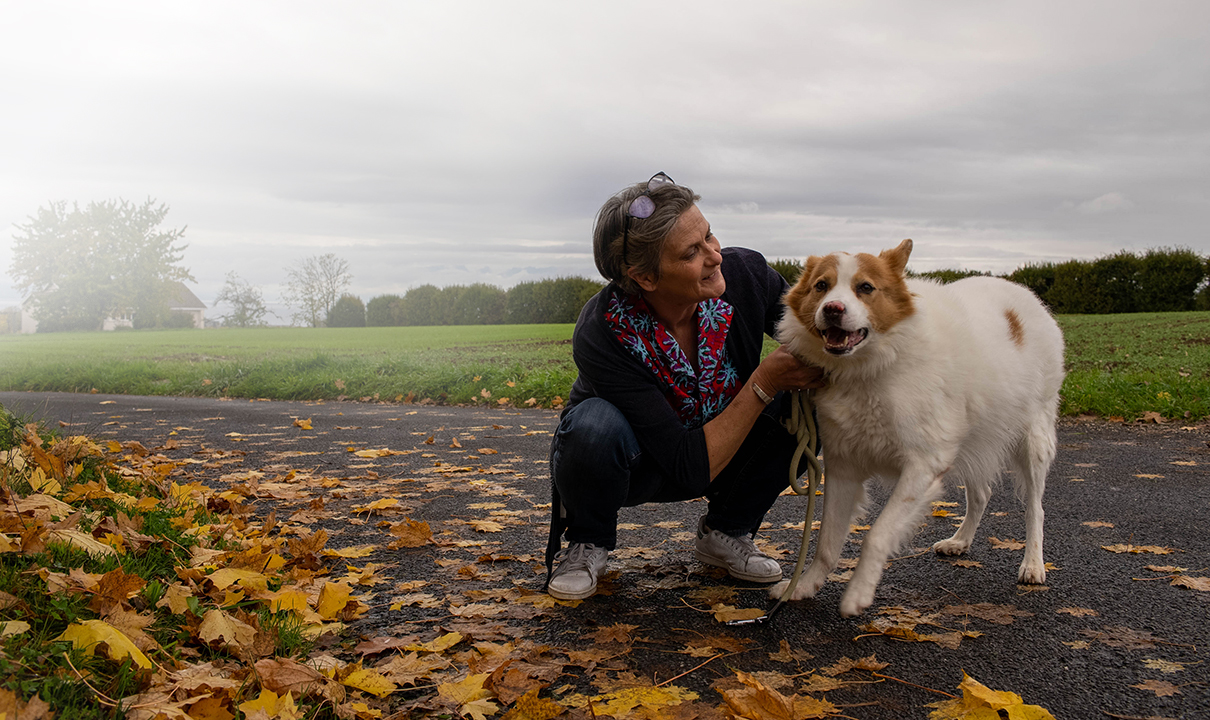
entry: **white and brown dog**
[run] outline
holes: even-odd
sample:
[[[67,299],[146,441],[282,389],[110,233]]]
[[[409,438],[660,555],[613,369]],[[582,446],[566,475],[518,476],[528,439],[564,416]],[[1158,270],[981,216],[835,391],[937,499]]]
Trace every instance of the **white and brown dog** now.
[[[860,559],[841,601],[841,615],[855,616],[871,605],[885,562],[910,536],[947,483],[965,486],[966,515],[954,536],[934,544],[937,554],[963,554],[970,546],[1002,467],[1009,466],[1026,514],[1026,546],[1018,580],[1028,583],[1044,582],[1042,500],[1047,473],[1056,453],[1055,425],[1063,373],[1063,335],[1045,307],[1028,289],[999,278],[975,277],[948,284],[904,277],[913,242],[909,239],[879,255],[841,253],[808,258],[801,278],[786,296],[787,311],[779,328],[779,340],[794,355],[829,371],[829,385],[815,395],[826,471],[823,516],[814,558],[791,599],[813,598],[837,564],[850,527],[864,502],[864,481],[875,478],[894,488],[884,508],[864,539]],[[771,596],[781,597],[788,580],[771,588]]]

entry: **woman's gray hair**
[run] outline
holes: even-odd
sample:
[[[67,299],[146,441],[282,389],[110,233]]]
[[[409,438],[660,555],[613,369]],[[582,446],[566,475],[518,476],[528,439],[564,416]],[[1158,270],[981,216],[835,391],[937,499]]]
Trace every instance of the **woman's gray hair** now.
[[[690,189],[673,183],[659,185],[649,192],[647,181],[627,187],[606,201],[598,213],[593,230],[593,247],[595,263],[602,276],[616,283],[628,294],[637,294],[641,289],[626,271],[631,268],[659,279],[660,262],[665,241],[681,215],[701,198]],[[627,217],[631,203],[642,195],[649,195],[656,208],[648,218]]]

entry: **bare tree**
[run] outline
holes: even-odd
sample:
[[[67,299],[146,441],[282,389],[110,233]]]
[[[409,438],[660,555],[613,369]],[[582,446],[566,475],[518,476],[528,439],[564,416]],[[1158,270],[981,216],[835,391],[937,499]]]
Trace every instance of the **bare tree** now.
[[[266,315],[273,314],[265,305],[261,290],[242,279],[233,271],[227,274],[224,286],[214,301],[215,305],[224,304],[230,305],[232,309],[229,314],[220,316],[226,326],[235,327],[260,327],[265,325]]]
[[[331,253],[322,255],[306,258],[297,265],[288,269],[287,289],[283,299],[292,309],[292,323],[314,327],[322,327],[330,309],[352,282],[348,262]]]

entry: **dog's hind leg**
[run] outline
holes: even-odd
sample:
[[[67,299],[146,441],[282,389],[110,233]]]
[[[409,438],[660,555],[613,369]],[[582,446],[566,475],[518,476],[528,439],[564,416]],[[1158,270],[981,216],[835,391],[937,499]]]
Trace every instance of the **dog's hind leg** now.
[[[950,538],[936,542],[932,547],[935,552],[942,555],[962,555],[969,549],[986,508],[991,495],[991,480],[978,479],[968,479],[965,483],[965,516],[958,529]]]
[[[876,588],[887,560],[902,544],[917,525],[932,500],[941,494],[944,469],[948,463],[935,469],[919,465],[904,470],[884,508],[864,539],[860,559],[841,601],[840,612],[842,616],[851,617],[859,614],[872,604]]]
[[[1048,472],[1056,454],[1055,420],[1053,414],[1041,412],[1012,460],[1015,471],[1014,476],[1017,492],[1024,504],[1026,524],[1025,533],[1025,554],[1019,570],[1018,579],[1024,583],[1041,584],[1045,582],[1046,573],[1042,550],[1044,515],[1042,501]]]
[[[844,477],[841,471],[830,468],[826,478],[821,526],[815,541],[815,552],[812,562],[802,575],[790,599],[799,600],[813,597],[826,582],[827,576],[837,566],[841,551],[848,536],[851,522],[859,512],[865,496],[863,480]],[[771,597],[780,598],[790,581],[783,580],[771,587],[769,592]]]

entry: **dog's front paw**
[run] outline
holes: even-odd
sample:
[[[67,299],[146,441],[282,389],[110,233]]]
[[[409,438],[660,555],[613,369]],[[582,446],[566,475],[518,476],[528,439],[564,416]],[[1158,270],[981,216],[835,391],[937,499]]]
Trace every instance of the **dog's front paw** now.
[[[791,595],[788,599],[795,601],[813,598],[823,585],[826,579],[812,580],[813,574],[808,571],[801,576]],[[784,578],[769,589],[769,596],[774,599],[781,599],[791,581]]]
[[[868,591],[850,584],[850,586],[843,596],[840,605],[840,615],[847,618],[858,616],[872,604],[874,594],[872,586]]]
[[[1019,569],[1018,580],[1020,583],[1041,585],[1045,583],[1046,576],[1046,572],[1044,564],[1039,562],[1033,563],[1027,561],[1022,563]]]
[[[935,553],[942,555],[960,555],[966,553],[970,544],[955,539],[955,537],[951,537],[937,542],[932,546]]]

